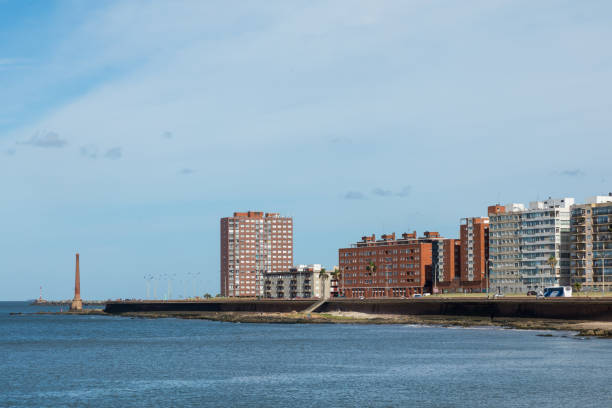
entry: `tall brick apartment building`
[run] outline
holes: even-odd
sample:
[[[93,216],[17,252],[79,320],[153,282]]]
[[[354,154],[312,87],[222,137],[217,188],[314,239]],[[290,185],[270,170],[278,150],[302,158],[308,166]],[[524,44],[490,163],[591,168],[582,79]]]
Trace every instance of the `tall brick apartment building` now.
[[[264,273],[288,271],[293,266],[293,219],[288,217],[282,217],[276,213],[250,212],[235,212],[233,216],[222,218],[220,222],[220,291],[222,296],[235,297],[251,297],[264,295]]]
[[[432,242],[437,242],[442,240],[437,232],[425,232],[424,237],[420,237],[415,232],[402,234],[401,238],[396,239],[395,233],[384,235],[377,241],[375,235],[361,237],[363,239],[347,248],[339,248],[339,266],[342,276],[340,283],[340,293],[346,297],[402,297],[424,292],[428,275],[431,276],[432,254]],[[376,267],[368,269],[369,264]]]
[[[461,241],[457,239],[444,239],[444,240],[432,242],[432,262],[433,280],[432,284],[434,293],[439,290],[447,290],[452,287],[459,287],[461,275]]]
[[[460,231],[461,253],[461,286],[470,289],[486,289],[486,275],[487,261],[489,254],[489,219],[486,217],[475,217],[461,219]]]

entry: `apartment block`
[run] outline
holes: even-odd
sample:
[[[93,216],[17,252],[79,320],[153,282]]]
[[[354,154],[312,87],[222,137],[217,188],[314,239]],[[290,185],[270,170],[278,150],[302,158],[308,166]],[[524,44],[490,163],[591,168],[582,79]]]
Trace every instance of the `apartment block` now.
[[[293,220],[289,217],[282,217],[277,213],[250,212],[235,212],[232,217],[222,218],[220,222],[220,266],[221,295],[231,297],[252,297],[264,295],[264,273],[270,273],[288,271],[293,264]]]
[[[402,234],[400,238],[396,238],[395,233],[383,235],[377,241],[375,235],[361,237],[363,239],[347,248],[339,248],[339,267],[342,275],[340,291],[347,297],[402,297],[424,292],[428,274],[431,275],[432,259],[432,242],[443,240],[437,232],[425,232],[424,237],[420,237],[415,232]]]
[[[452,286],[459,286],[461,263],[461,241],[456,239],[445,239],[443,240],[434,240],[432,243],[432,262],[433,284],[434,288],[443,288],[448,288]],[[434,289],[434,293],[438,291]]]
[[[283,298],[287,299],[302,298],[328,298],[330,293],[331,276],[328,275],[326,279],[321,279],[321,273],[322,269],[320,264],[314,264],[310,265],[301,265],[293,267],[287,271],[281,272],[265,273],[265,298]]]
[[[489,247],[490,287],[495,290],[507,293],[525,293],[530,290],[539,290],[545,287],[569,284],[569,249],[570,209],[574,202],[574,198],[548,199],[549,200],[530,202],[528,209],[522,204],[510,204],[506,206],[489,206]]]
[[[579,282],[584,290],[597,291],[609,291],[612,287],[612,192],[607,196],[597,196],[588,198],[585,204],[571,206],[570,267],[571,283]]]
[[[489,219],[486,217],[475,217],[461,219],[460,231],[461,253],[461,281],[464,286],[478,287],[481,289],[486,289],[486,274],[487,262],[489,255]]]

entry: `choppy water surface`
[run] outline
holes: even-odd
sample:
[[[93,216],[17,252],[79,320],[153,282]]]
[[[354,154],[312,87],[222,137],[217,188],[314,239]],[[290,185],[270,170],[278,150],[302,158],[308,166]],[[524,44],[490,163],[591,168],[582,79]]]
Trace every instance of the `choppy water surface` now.
[[[42,310],[24,303],[0,302],[0,406],[57,407],[180,406],[303,406],[532,407],[612,407],[612,340],[580,340],[567,333],[552,333],[555,337],[539,337],[544,332],[492,329],[454,329],[431,327],[399,326],[240,324],[170,319],[152,320],[97,316],[9,316],[9,312]]]

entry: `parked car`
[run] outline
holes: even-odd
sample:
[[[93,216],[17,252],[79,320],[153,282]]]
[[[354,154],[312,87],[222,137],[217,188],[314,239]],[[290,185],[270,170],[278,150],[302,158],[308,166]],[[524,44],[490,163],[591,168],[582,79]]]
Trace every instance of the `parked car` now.
[[[423,296],[420,294],[415,294],[414,293],[413,298],[420,298]]]
[[[537,292],[532,290],[527,292],[527,296],[536,296],[537,294]]]

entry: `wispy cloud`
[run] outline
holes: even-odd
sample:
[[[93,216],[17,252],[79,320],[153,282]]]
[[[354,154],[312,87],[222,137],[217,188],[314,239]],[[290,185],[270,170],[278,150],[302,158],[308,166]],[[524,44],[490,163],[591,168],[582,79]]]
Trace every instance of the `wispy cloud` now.
[[[352,143],[352,139],[348,137],[338,136],[330,138],[330,143],[333,144],[348,144]]]
[[[116,160],[121,158],[122,156],[122,151],[121,147],[115,147],[106,151],[104,155],[104,157],[112,160]]]
[[[403,198],[409,196],[411,193],[412,187],[410,186],[404,186],[400,191],[396,193],[396,196]]]
[[[195,173],[195,170],[194,170],[190,168],[184,168],[179,171],[179,174],[184,175],[189,175]]]
[[[567,169],[562,171],[559,173],[563,176],[572,177],[577,177],[584,176],[586,173],[580,169]]]
[[[388,197],[393,195],[393,193],[391,190],[387,190],[380,188],[375,188],[372,190],[372,194],[376,196],[383,197]]]
[[[353,200],[361,200],[366,198],[364,194],[360,192],[356,191],[349,191],[344,195],[344,199]]]
[[[67,140],[61,139],[59,134],[50,130],[49,132],[36,132],[29,140],[22,142],[17,142],[17,144],[25,145],[29,145],[37,147],[46,148],[61,148],[67,145]]]
[[[398,197],[402,198],[410,196],[411,191],[411,186],[404,186],[401,190],[395,191],[388,189],[384,189],[379,187],[372,189],[372,195],[385,198],[392,197]]]
[[[0,58],[0,69],[20,68],[28,64],[28,60],[19,58]]]
[[[164,131],[161,136],[166,139],[172,139],[174,136],[173,132],[169,131]]]
[[[94,145],[88,145],[84,146],[81,146],[79,150],[80,150],[80,154],[85,157],[94,159],[98,157],[98,148]]]
[[[9,156],[14,156],[16,153],[16,149],[12,148],[8,148],[10,149],[6,149],[4,153]]]

